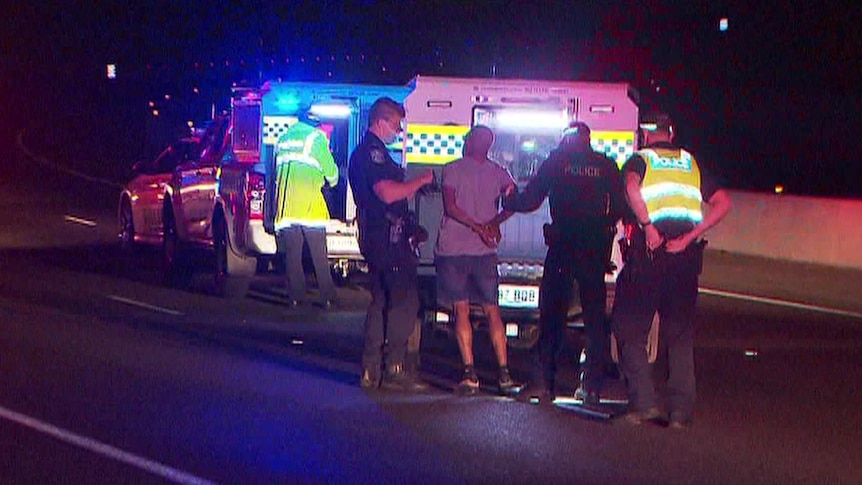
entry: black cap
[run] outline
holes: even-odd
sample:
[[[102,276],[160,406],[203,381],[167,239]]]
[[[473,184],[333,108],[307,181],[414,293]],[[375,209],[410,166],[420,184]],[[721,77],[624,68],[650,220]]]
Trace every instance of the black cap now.
[[[640,115],[640,128],[649,131],[658,131],[656,130],[668,131],[672,129],[673,123],[672,119],[667,113],[659,112],[648,112]]]
[[[590,137],[590,128],[586,123],[578,121],[572,121],[564,131],[564,137]]]

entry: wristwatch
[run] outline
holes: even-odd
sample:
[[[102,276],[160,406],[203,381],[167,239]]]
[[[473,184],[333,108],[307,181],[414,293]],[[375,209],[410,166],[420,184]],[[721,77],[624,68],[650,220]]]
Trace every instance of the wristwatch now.
[[[644,223],[639,221],[638,224],[639,222],[640,227],[644,229],[649,226],[652,225],[652,221],[650,220],[648,220],[648,221]]]

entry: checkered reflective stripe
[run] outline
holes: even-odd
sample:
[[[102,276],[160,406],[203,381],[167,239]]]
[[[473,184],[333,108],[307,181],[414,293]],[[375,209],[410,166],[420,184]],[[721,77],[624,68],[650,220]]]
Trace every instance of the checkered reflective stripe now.
[[[635,133],[622,131],[593,131],[591,134],[591,144],[594,150],[601,152],[615,161],[620,168],[632,154],[633,156],[635,149]]]
[[[434,164],[441,165],[452,161],[462,156],[464,137],[469,130],[469,126],[407,124],[407,137],[405,154],[407,163]]]
[[[269,145],[275,145],[280,137],[287,131],[289,127],[298,121],[298,118],[293,116],[263,116],[263,143]]]

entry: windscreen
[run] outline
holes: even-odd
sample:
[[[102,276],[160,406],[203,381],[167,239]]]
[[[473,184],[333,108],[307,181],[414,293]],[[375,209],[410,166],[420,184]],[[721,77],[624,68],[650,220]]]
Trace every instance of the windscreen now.
[[[485,125],[495,132],[495,141],[490,153],[490,157],[509,170],[516,182],[522,185],[535,175],[542,162],[547,158],[551,150],[557,147],[566,124],[566,110],[550,107],[545,109],[483,106],[474,108],[473,125]]]
[[[238,153],[243,152],[259,153],[261,136],[261,107],[259,103],[235,103],[233,107],[233,145],[234,151]]]

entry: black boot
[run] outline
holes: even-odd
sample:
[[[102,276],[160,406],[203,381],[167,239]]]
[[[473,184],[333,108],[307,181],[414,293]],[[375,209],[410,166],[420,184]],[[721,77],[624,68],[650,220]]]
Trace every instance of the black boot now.
[[[412,375],[417,376],[419,375],[419,369],[421,362],[420,352],[408,352],[405,357],[405,363],[404,363],[406,371],[407,372]]]
[[[413,375],[407,372],[403,363],[388,365],[386,373],[382,381],[381,386],[385,389],[409,392],[423,392],[428,390],[428,385]]]
[[[376,389],[380,387],[381,381],[379,368],[376,370],[368,368],[364,368],[362,373],[360,381],[360,387],[364,389]]]

